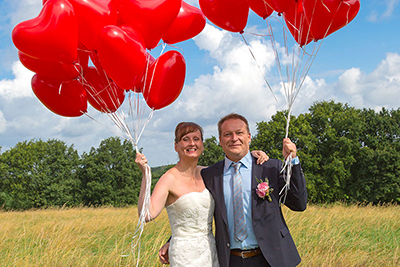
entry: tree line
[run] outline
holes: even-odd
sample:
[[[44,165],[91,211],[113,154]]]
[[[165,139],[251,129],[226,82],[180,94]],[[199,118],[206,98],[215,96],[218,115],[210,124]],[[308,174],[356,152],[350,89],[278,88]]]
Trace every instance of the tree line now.
[[[121,142],[120,138],[112,137],[102,141],[98,148],[91,148],[90,152],[85,152],[80,156],[73,146],[67,146],[65,142],[57,140],[34,140],[19,142],[15,147],[8,150],[0,155],[0,206],[7,210],[12,209],[20,210],[56,206],[94,206],[105,205],[120,206],[136,204],[140,188],[141,174],[134,161],[135,157],[135,152],[131,144],[127,141]]]
[[[313,203],[330,203],[338,201],[353,203],[375,203],[400,202],[400,109],[394,110],[383,109],[379,112],[369,109],[357,109],[346,104],[324,101],[315,103],[309,108],[309,112],[291,117],[290,123],[289,136],[297,145],[299,157],[306,177],[309,200]],[[97,206],[104,205],[121,206],[137,204],[142,175],[135,163],[135,151],[129,142],[116,137],[111,137],[102,141],[98,148],[92,148],[80,156],[75,148],[59,140],[33,140],[20,142],[14,147],[0,154],[0,207],[6,210],[21,210],[57,206]],[[252,136],[251,149],[263,149],[272,158],[282,158],[282,140],[285,135],[286,112],[277,112],[270,121],[257,123],[256,133]],[[222,159],[224,155],[216,137],[212,136],[204,141],[205,150],[199,161],[199,165],[208,166]],[[173,165],[152,168],[154,182]]]

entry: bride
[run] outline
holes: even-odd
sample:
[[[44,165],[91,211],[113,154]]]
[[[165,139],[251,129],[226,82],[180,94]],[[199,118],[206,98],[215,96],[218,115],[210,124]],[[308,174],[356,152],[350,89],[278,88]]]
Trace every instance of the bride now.
[[[176,126],[175,133],[175,150],[178,154],[179,160],[177,164],[166,172],[159,180],[155,186],[150,199],[149,210],[150,215],[145,221],[149,221],[156,218],[165,206],[169,217],[172,236],[170,242],[168,259],[169,259],[171,267],[190,266],[213,267],[219,267],[214,236],[212,233],[212,225],[214,209],[214,200],[209,192],[206,188],[200,173],[204,166],[197,166],[198,160],[204,149],[203,144],[203,131],[201,127],[195,123],[191,122],[181,122]],[[147,160],[143,154],[137,153],[135,161],[144,174]],[[142,179],[141,189],[138,204],[140,214],[144,199],[146,184],[146,179]],[[253,156],[259,158],[257,163],[261,164],[268,159],[265,153],[261,151],[252,151]]]

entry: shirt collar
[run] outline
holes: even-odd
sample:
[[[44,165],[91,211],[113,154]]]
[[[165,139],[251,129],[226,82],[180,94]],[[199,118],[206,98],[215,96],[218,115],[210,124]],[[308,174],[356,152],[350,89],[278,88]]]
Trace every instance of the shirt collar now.
[[[243,163],[242,164],[242,167],[244,167],[248,169],[250,169],[252,162],[252,158],[250,152],[248,152],[239,162]],[[225,156],[224,163],[224,172],[226,172],[231,166],[232,161]]]

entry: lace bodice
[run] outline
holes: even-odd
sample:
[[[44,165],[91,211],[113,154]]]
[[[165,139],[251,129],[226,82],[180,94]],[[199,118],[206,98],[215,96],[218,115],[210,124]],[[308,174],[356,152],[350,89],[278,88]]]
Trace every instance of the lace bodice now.
[[[182,196],[172,204],[166,207],[171,227],[172,237],[170,242],[169,255],[170,263],[171,267],[184,266],[189,266],[214,267],[219,266],[216,251],[215,240],[212,231],[212,224],[214,209],[214,201],[208,190],[206,188],[201,192],[192,192]]]

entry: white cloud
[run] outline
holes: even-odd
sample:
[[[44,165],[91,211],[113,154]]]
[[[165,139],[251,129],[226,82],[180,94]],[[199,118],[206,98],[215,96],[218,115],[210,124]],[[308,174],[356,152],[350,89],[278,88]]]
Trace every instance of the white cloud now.
[[[42,6],[42,1],[32,0],[24,0],[20,1],[8,1],[10,6],[13,6],[14,11],[16,12],[11,13],[10,17],[11,23],[14,26],[23,21],[28,20],[34,18],[38,16],[41,10]]]
[[[248,47],[243,42],[238,34],[232,34],[209,25],[207,25],[203,32],[194,39],[199,48],[206,51],[212,58],[216,59],[217,64],[213,68],[213,73],[199,76],[191,86],[186,86],[181,96],[174,105],[179,110],[184,110],[186,114],[193,118],[203,118],[208,119],[222,116],[230,112],[236,112],[244,114],[259,114],[257,118],[264,118],[271,115],[277,109],[270,107],[275,107],[276,103],[264,80],[263,76],[275,63],[273,54],[268,44],[263,43],[261,39],[254,38],[249,41],[252,52],[256,55],[257,63],[252,57]],[[256,66],[259,65],[260,69]]]
[[[194,6],[199,7],[199,1],[197,0],[185,0],[185,2],[189,4]]]
[[[30,97],[34,96],[30,85],[31,79],[34,73],[27,69],[18,61],[13,63],[12,68],[15,78],[12,80],[6,79],[0,80],[0,96],[7,99],[26,97]]]
[[[334,89],[341,93],[337,95],[337,100],[348,103],[351,105],[359,108],[366,107],[372,108],[378,110],[384,107],[391,109],[395,109],[399,107],[400,87],[400,55],[396,53],[388,53],[386,58],[380,63],[374,71],[369,74],[363,73],[360,69],[354,68],[345,71],[339,78],[339,80],[334,87]]]
[[[396,8],[400,2],[400,0],[386,0],[384,1],[377,1],[373,3],[373,9],[369,15],[367,19],[372,22],[376,22],[389,18],[391,18]],[[383,7],[383,10],[381,10],[381,7]]]
[[[362,89],[359,85],[359,84],[362,74],[361,70],[357,68],[352,68],[350,69],[345,71],[339,78],[337,84],[338,91],[339,91],[347,95],[353,95],[359,93]]]
[[[0,109],[0,133],[2,133],[6,132],[7,126],[7,122],[2,111]]]
[[[398,4],[399,4],[400,0],[388,0],[384,2],[387,4],[385,12],[382,14],[382,18],[384,18],[391,17],[393,13],[394,10]]]

